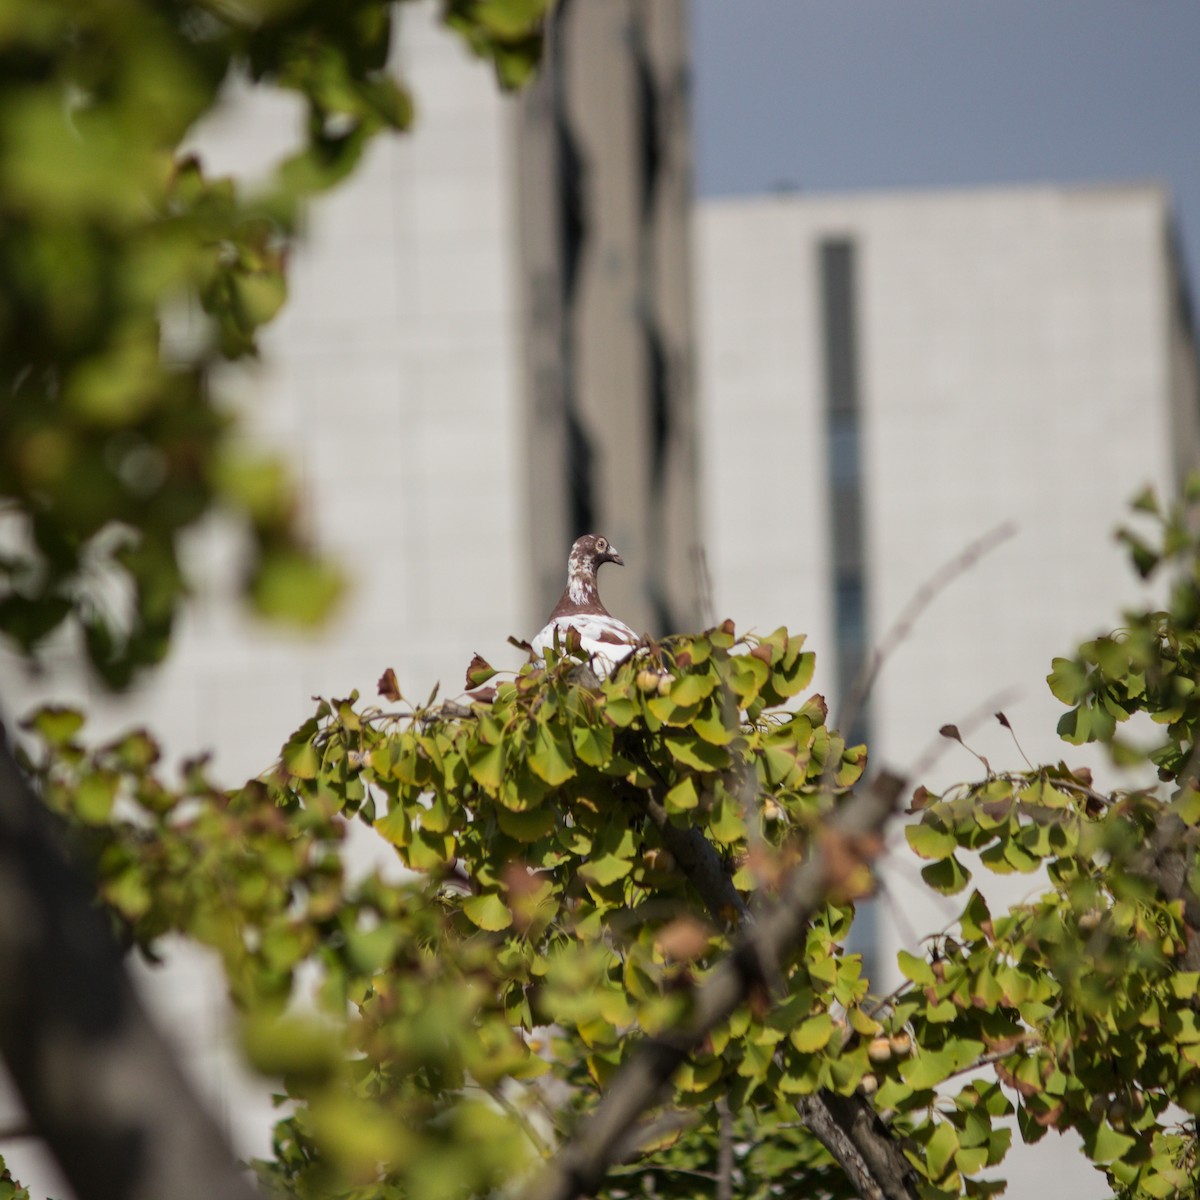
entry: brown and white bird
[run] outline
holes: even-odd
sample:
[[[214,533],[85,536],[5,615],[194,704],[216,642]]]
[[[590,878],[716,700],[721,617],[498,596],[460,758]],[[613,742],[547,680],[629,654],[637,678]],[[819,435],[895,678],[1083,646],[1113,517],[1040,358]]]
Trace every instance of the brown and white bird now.
[[[621,556],[608,540],[600,535],[588,534],[576,539],[569,556],[567,586],[545,625],[532,641],[533,652],[540,658],[544,658],[546,648],[555,646],[556,635],[559,649],[565,649],[568,631],[573,628],[578,633],[582,648],[592,659],[595,666],[606,674],[633,652],[640,637],[632,628],[610,614],[600,600],[596,579],[598,566],[609,561],[624,566]]]

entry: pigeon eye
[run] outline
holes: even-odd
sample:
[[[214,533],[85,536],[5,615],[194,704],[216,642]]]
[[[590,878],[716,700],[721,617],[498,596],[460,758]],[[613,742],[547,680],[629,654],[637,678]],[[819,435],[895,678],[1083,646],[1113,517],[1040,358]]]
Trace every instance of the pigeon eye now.
[[[606,539],[601,538],[597,540],[596,546],[597,550],[602,553],[606,552],[608,545]]]

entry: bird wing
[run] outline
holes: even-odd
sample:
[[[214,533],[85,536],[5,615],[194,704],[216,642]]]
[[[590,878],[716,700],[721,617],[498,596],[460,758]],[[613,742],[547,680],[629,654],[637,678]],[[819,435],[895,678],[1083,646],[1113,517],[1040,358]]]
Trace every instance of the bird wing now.
[[[568,629],[574,628],[579,635],[582,649],[590,656],[604,658],[612,667],[631,655],[639,638],[633,629],[618,619],[606,614],[575,613],[569,616],[560,616],[549,622],[532,640],[533,652],[542,659],[547,648],[554,648],[556,633],[560,647],[565,646]]]

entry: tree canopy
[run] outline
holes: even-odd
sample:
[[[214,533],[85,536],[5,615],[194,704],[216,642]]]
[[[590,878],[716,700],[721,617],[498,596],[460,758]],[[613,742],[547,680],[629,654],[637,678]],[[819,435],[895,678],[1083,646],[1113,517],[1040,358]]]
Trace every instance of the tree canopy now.
[[[898,957],[905,984],[880,997],[844,945],[902,785],[884,775],[864,784],[865,754],[828,727],[822,698],[805,695],[814,662],[800,635],[738,636],[732,624],[653,644],[603,680],[572,652],[501,678],[477,659],[461,701],[408,704],[387,672],[380,701],[329,700],[286,742],[274,767],[233,793],[213,789],[198,761],[178,790],[164,784],[146,732],[85,751],[78,713],[44,709],[30,725],[43,747],[29,764],[49,805],[67,817],[123,938],[150,954],[166,932],[182,932],[221,953],[249,1061],[279,1081],[284,1103],[272,1160],[256,1165],[267,1192],[291,1196],[485,1196],[520,1179],[532,1197],[667,1195],[979,1196],[998,1192],[1014,1129],[1025,1142],[1071,1128],[1118,1195],[1156,1197],[1191,1194],[1200,1096],[1195,848],[1200,800],[1194,777],[1200,556],[1181,507],[1163,514],[1147,496],[1159,537],[1126,535],[1140,568],[1174,575],[1168,608],[1126,614],[1121,628],[1054,662],[1048,683],[1068,708],[1060,728],[1069,741],[1106,743],[1120,762],[1151,759],[1161,784],[1113,793],[1065,762],[995,772],[936,796],[912,786],[907,840],[929,888],[965,898],[957,921]],[[394,848],[407,873],[348,878],[340,853],[347,818],[364,823]],[[1041,871],[1046,890],[1033,901],[993,913],[971,874]],[[1162,731],[1156,745],[1133,747],[1121,732],[1138,712]]]
[[[0,369],[8,400],[0,411],[0,496],[4,502],[5,553],[0,562],[0,632],[30,652],[64,624],[80,629],[92,667],[114,687],[163,657],[186,585],[179,559],[179,536],[215,506],[236,515],[247,531],[246,592],[262,613],[306,624],[321,618],[339,591],[339,577],[306,543],[296,524],[294,491],[280,462],[247,450],[213,383],[216,364],[257,354],[259,332],[286,300],[288,253],[307,202],[349,175],[376,134],[408,129],[415,102],[388,64],[394,22],[405,6],[382,0],[84,0],[10,0],[0,15]],[[179,149],[234,77],[299,95],[306,115],[296,143],[264,151],[278,160],[268,185],[251,195],[232,178],[211,178],[199,157]],[[537,58],[547,0],[443,0],[443,21],[495,67],[502,86],[526,79]]]

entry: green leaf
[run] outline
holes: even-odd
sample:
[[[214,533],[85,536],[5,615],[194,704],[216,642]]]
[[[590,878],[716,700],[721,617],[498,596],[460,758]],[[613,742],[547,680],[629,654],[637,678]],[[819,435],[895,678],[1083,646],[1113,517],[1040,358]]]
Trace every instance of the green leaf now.
[[[669,697],[678,707],[691,707],[712,693],[717,681],[715,676],[708,673],[702,674],[687,674],[675,680],[669,689]]]
[[[548,835],[556,826],[558,819],[555,809],[549,805],[544,805],[525,811],[514,811],[505,807],[497,807],[496,818],[500,828],[505,834],[523,843],[535,842]]]
[[[338,1067],[343,1050],[340,1037],[329,1023],[298,1016],[281,1016],[257,1013],[247,1018],[241,1029],[243,1047],[252,1066],[263,1074],[275,1076],[287,1075],[306,1079],[311,1083],[331,1077]]]
[[[116,779],[107,773],[95,772],[85,776],[80,780],[75,792],[74,807],[81,820],[88,824],[97,825],[106,823],[111,813],[116,794]]]
[[[931,1180],[936,1181],[942,1177],[959,1147],[958,1134],[949,1122],[943,1121],[937,1125],[925,1148],[926,1165]]]
[[[664,740],[670,755],[678,762],[697,771],[704,772],[726,770],[730,765],[732,760],[727,750],[698,738],[672,737]]]
[[[478,744],[467,756],[467,769],[472,778],[491,795],[496,796],[499,792],[504,773],[506,753],[504,742],[494,745]]]
[[[411,820],[402,804],[395,803],[386,816],[375,821],[374,828],[390,843],[399,848],[406,847],[412,838],[412,827]]]
[[[778,695],[786,698],[796,695],[810,685],[814,674],[816,657],[813,652],[804,652],[797,655],[790,662],[786,659],[774,669],[771,678],[772,686]]]
[[[926,883],[935,890],[944,894],[955,894],[962,890],[971,879],[971,872],[960,863],[954,855],[923,868],[921,874]]]
[[[558,739],[550,730],[545,722],[539,722],[533,751],[528,756],[528,765],[539,777],[552,787],[560,786],[575,775],[576,769],[569,755]]]
[[[283,764],[290,774],[301,779],[315,779],[320,769],[320,757],[316,749],[309,740],[299,742],[292,742],[285,746],[282,755]]]
[[[664,799],[664,803],[668,813],[675,814],[682,813],[696,808],[698,804],[698,796],[693,777],[687,776],[667,792]]]
[[[51,748],[58,749],[68,744],[82,728],[84,724],[84,716],[78,711],[70,708],[57,706],[46,706],[38,710],[28,718],[21,722],[22,727],[33,731]]]
[[[607,887],[628,875],[633,865],[632,860],[619,857],[613,854],[606,854],[584,863],[578,870],[579,877],[603,887]]]
[[[494,932],[508,928],[512,923],[512,913],[500,896],[493,892],[486,892],[465,898],[461,909],[471,922],[483,930]]]
[[[898,1068],[900,1075],[907,1084],[915,1090],[927,1090],[942,1082],[956,1070],[955,1056],[952,1049],[944,1049],[940,1051],[924,1050],[912,1057],[901,1061]]]
[[[747,831],[736,804],[731,798],[725,796],[714,808],[710,814],[708,824],[708,835],[719,843],[731,844],[745,838]]]
[[[605,766],[612,756],[614,740],[613,728],[609,725],[601,725],[575,726],[572,730],[572,739],[576,756],[585,764],[599,768]]]
[[[693,720],[691,727],[702,739],[715,745],[727,745],[740,731],[727,725],[723,717],[720,703],[716,700],[710,700],[703,710],[703,714]]]
[[[835,1030],[834,1021],[828,1013],[821,1013],[808,1018],[790,1032],[789,1037],[793,1046],[802,1053],[813,1053],[827,1045]]]
[[[916,854],[923,858],[939,861],[951,856],[957,847],[957,841],[953,834],[943,828],[939,828],[927,820],[906,825],[904,830],[907,841]]]
[[[606,719],[615,726],[621,728],[627,728],[632,724],[637,714],[637,710],[633,702],[628,696],[620,695],[608,695],[605,700],[604,713]]]
[[[1090,1135],[1085,1132],[1084,1141],[1089,1157],[1098,1164],[1110,1163],[1123,1158],[1136,1144],[1136,1138],[1120,1133],[1105,1121],[1101,1121]]]
[[[932,986],[935,982],[935,977],[929,962],[904,950],[900,950],[897,955],[898,966],[903,976],[919,986]]]
[[[971,895],[960,918],[960,922],[964,935],[972,939],[987,938],[991,941],[994,936],[990,911],[985,899],[979,891],[975,890]]]
[[[751,703],[770,677],[770,667],[760,659],[747,654],[735,655],[729,659],[729,683],[731,688],[741,701],[744,707]]]
[[[1047,678],[1047,682],[1053,695],[1065,704],[1073,706],[1078,704],[1086,691],[1087,671],[1081,664],[1074,660],[1058,657],[1052,659],[1052,669]]]
[[[446,864],[453,858],[456,842],[453,835],[436,833],[423,829],[416,829],[406,848],[405,856],[410,866],[418,870],[433,870]]]
[[[254,604],[263,615],[302,626],[312,626],[325,619],[344,590],[342,577],[335,569],[311,555],[298,549],[272,549],[265,554],[252,577],[251,594]]]

